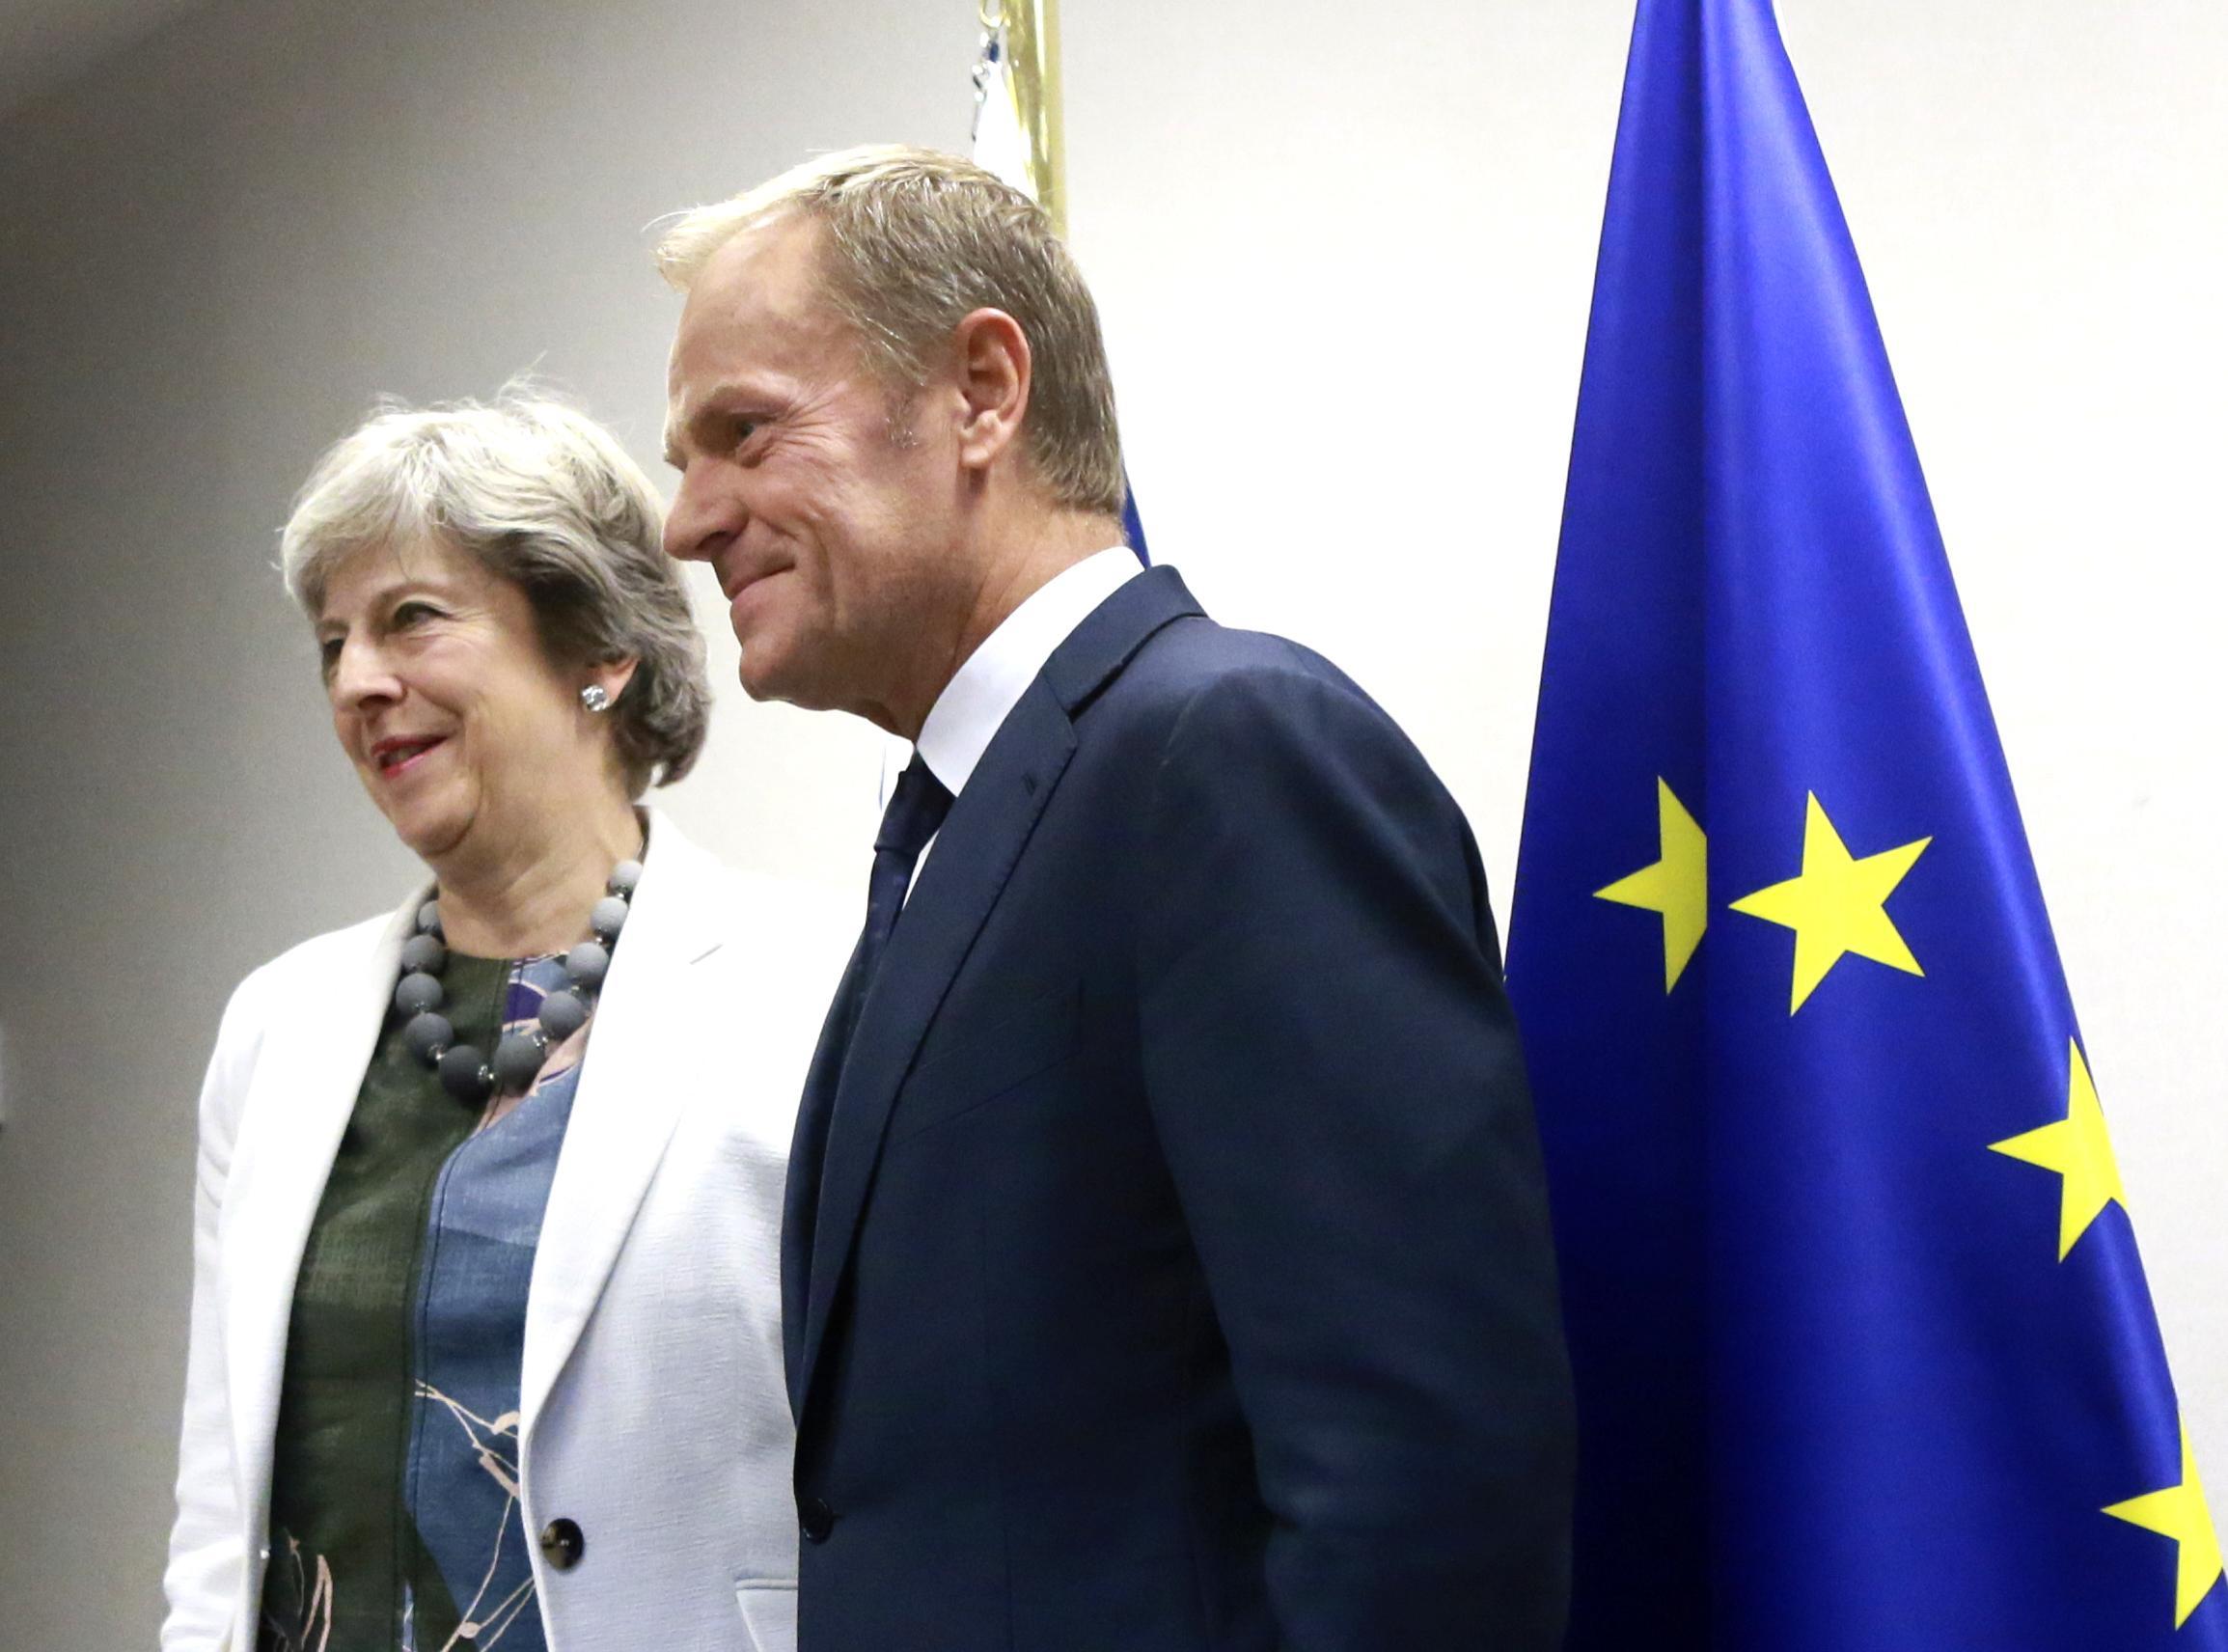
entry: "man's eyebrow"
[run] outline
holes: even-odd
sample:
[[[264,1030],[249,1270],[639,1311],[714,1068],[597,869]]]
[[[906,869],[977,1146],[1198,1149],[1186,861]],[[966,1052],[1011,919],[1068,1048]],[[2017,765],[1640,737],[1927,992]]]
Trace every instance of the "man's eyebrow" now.
[[[664,460],[670,466],[680,470],[680,437],[710,420],[727,415],[739,402],[756,402],[764,399],[766,391],[740,378],[721,380],[693,400],[684,417],[669,416],[664,434]]]

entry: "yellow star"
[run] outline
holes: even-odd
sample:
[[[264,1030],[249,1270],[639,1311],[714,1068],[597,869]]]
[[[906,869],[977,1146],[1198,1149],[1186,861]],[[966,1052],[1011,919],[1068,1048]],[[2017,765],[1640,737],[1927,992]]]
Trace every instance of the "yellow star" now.
[[[1661,914],[1666,993],[1672,989],[1703,938],[1707,911],[1705,834],[1664,780],[1658,779],[1660,860],[1596,892],[1598,898]]]
[[[1859,859],[1853,858],[1814,794],[1807,796],[1802,874],[1733,902],[1731,909],[1795,929],[1796,941],[1790,1014],[1798,1010],[1842,956],[1851,952],[1914,975],[1924,974],[1884,910],[1884,902],[1931,841],[1931,837]]]
[[[2208,1510],[2185,1423],[2181,1431],[2181,1479],[2178,1485],[2108,1506],[2101,1512],[2176,1540],[2178,1551],[2175,1628],[2183,1626],[2223,1572],[2223,1556],[2217,1532]]]
[[[2061,1120],[1991,1144],[1991,1150],[2058,1172],[2062,1177],[2058,1256],[2061,1261],[2109,1202],[2119,1201],[2125,1210],[2125,1194],[2094,1084],[2078,1045],[2071,1042],[2071,1072],[2067,1116]]]

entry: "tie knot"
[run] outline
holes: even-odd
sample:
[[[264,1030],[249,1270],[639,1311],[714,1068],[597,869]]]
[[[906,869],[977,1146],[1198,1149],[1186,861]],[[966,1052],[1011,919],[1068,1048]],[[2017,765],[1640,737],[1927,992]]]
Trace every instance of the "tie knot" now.
[[[874,845],[877,853],[895,852],[911,863],[939,830],[953,802],[953,797],[917,753],[894,786]]]

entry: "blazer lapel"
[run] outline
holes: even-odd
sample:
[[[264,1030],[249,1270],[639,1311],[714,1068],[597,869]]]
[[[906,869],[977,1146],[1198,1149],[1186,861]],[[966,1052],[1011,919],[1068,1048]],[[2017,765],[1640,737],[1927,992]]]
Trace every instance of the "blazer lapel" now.
[[[228,1215],[222,1239],[227,1280],[227,1363],[240,1508],[252,1525],[245,1534],[251,1555],[261,1542],[286,1347],[296,1279],[310,1228],[390,1005],[401,947],[426,891],[421,890],[379,929],[367,928],[370,945],[345,950],[304,981],[299,1000],[275,1016],[243,1103],[228,1191]]]
[[[544,1216],[531,1281],[522,1365],[521,1435],[527,1437],[597,1304],[678,1120],[704,1075],[671,1058],[689,1043],[674,1034],[674,1017],[714,1014],[718,1006],[695,1005],[687,996],[691,969],[722,946],[718,903],[705,898],[712,863],[663,815],[653,812],[645,867],[596,1014]]]
[[[821,1178],[803,1329],[803,1360],[791,1404],[801,1420],[811,1389],[834,1301],[849,1260],[893,1107],[912,1060],[949,988],[998,898],[1077,746],[1071,714],[1112,678],[1151,634],[1173,620],[1201,612],[1171,568],[1156,568],[1130,581],[1092,612],[1054,654],[1005,720],[958,797],[896,925],[856,1028],[838,1092]]]
[[[806,1309],[803,1365],[794,1401],[801,1418],[837,1286],[844,1270],[895,1095],[942,999],[1003,888],[1074,749],[1074,730],[1041,677],[1025,692],[953,805],[887,947],[876,979],[862,1008],[836,1098],[821,1179]]]

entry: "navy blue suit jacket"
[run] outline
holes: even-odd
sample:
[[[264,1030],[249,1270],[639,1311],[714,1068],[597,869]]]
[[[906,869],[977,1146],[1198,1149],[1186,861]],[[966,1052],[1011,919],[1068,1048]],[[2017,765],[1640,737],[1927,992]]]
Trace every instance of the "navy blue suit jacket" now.
[[[1568,1579],[1572,1412],[1533,1122],[1478,855],[1459,810],[1392,722],[1328,662],[1289,642],[1215,625],[1165,567],[1134,579],[1084,621],[1019,702],[962,791],[916,885],[862,1013],[832,1115],[811,1255],[784,1237],[788,1349],[802,1521],[800,1652],[1547,1652],[1558,1643]]]

